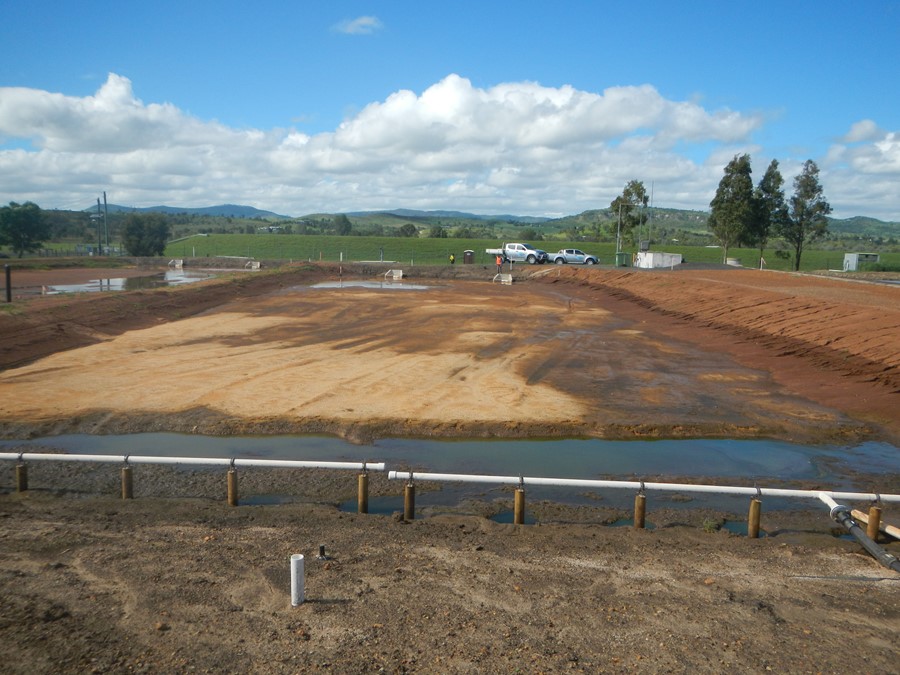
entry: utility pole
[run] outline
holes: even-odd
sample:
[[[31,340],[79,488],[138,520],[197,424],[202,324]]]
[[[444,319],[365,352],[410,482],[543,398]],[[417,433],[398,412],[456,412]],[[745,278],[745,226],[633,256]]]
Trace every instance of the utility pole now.
[[[97,198],[97,226],[98,246],[98,250],[97,255],[102,255],[102,230],[100,226],[100,221],[102,217],[100,202],[100,198]]]
[[[620,244],[621,232],[621,218],[622,204],[620,201],[619,205],[618,214],[617,239],[616,237],[616,254],[618,255],[621,250]]]
[[[104,190],[103,194],[104,212],[105,245],[106,243],[106,255],[109,255],[109,240],[108,217],[108,209],[106,193]]]

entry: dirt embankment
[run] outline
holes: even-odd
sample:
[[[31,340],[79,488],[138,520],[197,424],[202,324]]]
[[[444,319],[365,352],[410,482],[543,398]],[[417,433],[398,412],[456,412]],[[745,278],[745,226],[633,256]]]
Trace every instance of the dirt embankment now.
[[[573,294],[584,288],[604,306],[643,324],[650,323],[661,333],[705,345],[711,351],[730,353],[741,363],[768,370],[780,387],[886,428],[892,437],[900,438],[900,290],[898,286],[816,276],[752,270],[724,270],[660,272],[627,271],[599,274],[568,268],[562,275],[551,271],[536,276],[542,282],[574,288]]]

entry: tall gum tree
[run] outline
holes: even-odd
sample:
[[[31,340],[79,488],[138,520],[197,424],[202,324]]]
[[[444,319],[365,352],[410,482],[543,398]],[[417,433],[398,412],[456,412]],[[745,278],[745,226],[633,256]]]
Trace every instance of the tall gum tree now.
[[[610,204],[611,213],[616,220],[617,252],[621,249],[621,240],[626,238],[630,239],[635,228],[640,228],[648,220],[647,207],[650,199],[642,181],[632,179],[626,185],[622,194],[616,197]]]
[[[707,225],[723,249],[723,264],[727,261],[729,248],[737,245],[748,238],[754,216],[754,189],[751,176],[750,155],[743,154],[732,159],[726,167],[714,197],[710,203],[711,211]]]
[[[833,210],[825,198],[822,187],[819,181],[819,170],[814,160],[807,160],[804,164],[801,172],[794,180],[794,193],[790,200],[788,218],[777,227],[777,234],[794,248],[794,270],[799,271],[801,258],[805,245],[823,237],[828,231],[827,215]]]
[[[788,211],[783,188],[784,180],[779,170],[779,162],[773,158],[754,192],[754,214],[746,243],[757,246],[760,253],[760,269],[764,264],[764,253],[770,236],[781,228],[788,218]]]
[[[8,206],[0,208],[0,244],[8,245],[16,256],[20,258],[25,254],[39,250],[44,242],[51,237],[51,228],[39,206],[32,202],[21,204],[11,201]]]

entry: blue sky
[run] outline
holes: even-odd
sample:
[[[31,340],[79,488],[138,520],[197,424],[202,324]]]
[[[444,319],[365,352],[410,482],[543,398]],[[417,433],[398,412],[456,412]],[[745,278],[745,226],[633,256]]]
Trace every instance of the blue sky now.
[[[802,162],[813,158],[821,168],[820,180],[837,217],[864,215],[900,222],[900,99],[896,69],[900,59],[900,2],[516,2],[255,2],[68,3],[8,0],[0,8],[5,37],[0,43],[0,202],[32,200],[45,208],[85,208],[105,190],[112,203],[137,206],[245,203],[289,215],[391,208],[452,209],[485,213],[564,215],[607,206],[631,178],[644,181],[659,207],[707,209],[726,163],[734,154],[749,152],[757,181],[772,158],[779,161],[789,195]]]

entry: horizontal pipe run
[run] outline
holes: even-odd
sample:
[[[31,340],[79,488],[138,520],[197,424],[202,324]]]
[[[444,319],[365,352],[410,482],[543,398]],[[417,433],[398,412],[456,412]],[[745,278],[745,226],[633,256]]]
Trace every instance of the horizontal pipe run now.
[[[755,497],[783,497],[817,499],[823,494],[841,499],[865,501],[880,500],[884,502],[900,503],[900,495],[812,490],[724,486],[681,483],[664,483],[635,481],[543,478],[533,477],[430,473],[402,471],[389,471],[388,478],[392,480],[410,480],[444,482],[461,482],[560,487],[626,489],[652,491],[671,491],[739,495]]]
[[[71,454],[45,453],[0,453],[0,460],[90,462],[126,463],[131,464],[151,464],[170,465],[181,464],[213,466],[273,468],[312,468],[385,471],[385,463],[288,460],[278,460],[235,458],[199,458],[123,455]]]

